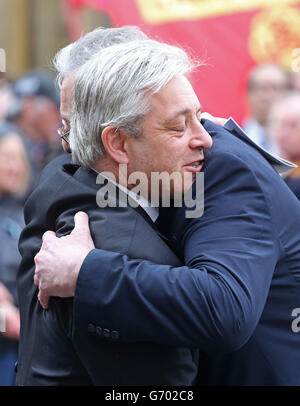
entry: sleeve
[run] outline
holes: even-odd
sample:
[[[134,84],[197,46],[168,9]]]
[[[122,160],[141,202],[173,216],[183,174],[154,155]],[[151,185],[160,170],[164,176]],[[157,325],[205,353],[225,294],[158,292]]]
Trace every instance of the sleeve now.
[[[74,308],[75,329],[86,328],[90,322],[117,331],[119,340],[124,342],[149,341],[161,344],[190,347],[197,347],[209,352],[216,351],[229,352],[237,349],[247,342],[257,325],[266,302],[273,273],[278,259],[280,248],[276,239],[268,207],[267,197],[258,182],[256,173],[245,164],[243,159],[228,153],[224,153],[211,160],[205,172],[205,205],[203,217],[187,220],[184,216],[184,208],[179,210],[174,220],[177,227],[183,230],[181,238],[184,249],[186,266],[174,267],[133,259],[121,254],[95,249],[86,258],[80,271],[75,295]]]

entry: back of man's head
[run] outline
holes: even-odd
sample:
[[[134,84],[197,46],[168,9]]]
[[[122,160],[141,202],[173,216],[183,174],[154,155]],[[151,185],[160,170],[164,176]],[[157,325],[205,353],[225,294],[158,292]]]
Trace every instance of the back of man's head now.
[[[101,133],[105,127],[110,126],[126,131],[129,135],[136,137],[140,135],[142,118],[150,111],[149,97],[158,92],[173,78],[177,75],[184,75],[191,71],[197,64],[191,61],[185,52],[180,48],[151,40],[129,42],[112,46],[102,50],[78,70],[75,76],[72,118],[71,125],[70,143],[74,162],[84,166],[92,166],[105,153],[101,139]]]
[[[102,49],[115,44],[127,42],[134,40],[141,40],[149,38],[137,27],[135,26],[126,26],[118,28],[107,28],[99,27],[81,37],[76,41],[61,49],[54,58],[53,63],[57,71],[57,81],[60,87],[65,76],[72,72],[76,71],[80,67],[93,56]]]

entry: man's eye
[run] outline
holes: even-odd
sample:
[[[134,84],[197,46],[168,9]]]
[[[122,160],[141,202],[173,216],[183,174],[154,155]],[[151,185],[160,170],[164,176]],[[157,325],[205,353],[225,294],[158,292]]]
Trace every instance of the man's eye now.
[[[184,130],[184,128],[174,128],[173,131],[178,132],[183,132]]]

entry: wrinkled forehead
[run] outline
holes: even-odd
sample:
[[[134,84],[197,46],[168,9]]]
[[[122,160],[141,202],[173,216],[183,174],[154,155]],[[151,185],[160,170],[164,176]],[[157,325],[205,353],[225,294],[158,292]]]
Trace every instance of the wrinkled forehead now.
[[[157,93],[151,96],[150,100],[151,110],[156,112],[163,116],[165,120],[170,120],[174,117],[181,115],[187,114],[190,112],[197,112],[202,109],[200,103],[189,80],[183,75],[177,75],[170,81]]]

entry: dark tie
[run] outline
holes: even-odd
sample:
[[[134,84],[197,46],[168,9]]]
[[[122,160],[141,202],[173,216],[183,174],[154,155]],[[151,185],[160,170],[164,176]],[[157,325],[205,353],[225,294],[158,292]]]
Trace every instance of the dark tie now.
[[[161,238],[165,241],[175,254],[182,260],[184,259],[183,253],[179,243],[176,237],[172,232],[172,220],[174,213],[174,209],[170,208],[159,208],[159,216],[155,222],[155,225]]]

